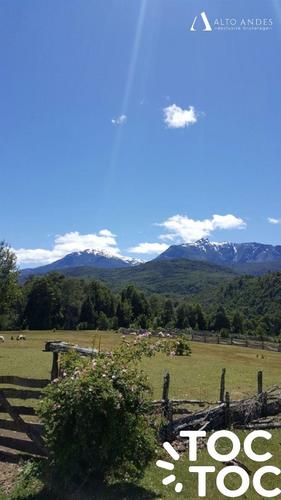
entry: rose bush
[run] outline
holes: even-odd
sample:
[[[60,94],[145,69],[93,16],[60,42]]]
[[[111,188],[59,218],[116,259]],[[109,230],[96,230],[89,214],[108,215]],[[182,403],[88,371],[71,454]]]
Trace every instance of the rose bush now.
[[[153,457],[156,446],[156,433],[151,423],[148,411],[151,388],[138,363],[143,356],[152,356],[159,351],[167,351],[167,343],[159,341],[155,344],[143,340],[132,342],[125,341],[121,347],[114,352],[102,353],[91,359],[81,357],[72,352],[63,356],[62,363],[63,376],[48,386],[45,391],[45,396],[40,405],[39,413],[44,426],[45,441],[50,454],[50,462],[60,478],[78,480],[97,478],[102,480],[111,478],[134,479],[140,476],[148,463]]]

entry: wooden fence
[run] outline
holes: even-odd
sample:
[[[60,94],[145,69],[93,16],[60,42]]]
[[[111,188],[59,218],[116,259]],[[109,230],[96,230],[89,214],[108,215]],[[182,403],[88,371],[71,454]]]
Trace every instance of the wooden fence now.
[[[3,414],[0,419],[0,457],[12,461],[17,461],[19,457],[16,453],[21,452],[30,455],[36,455],[45,456],[46,452],[43,441],[41,437],[42,427],[37,421],[26,421],[27,418],[36,416],[36,412],[33,406],[27,406],[26,401],[31,399],[36,400],[41,397],[41,389],[45,387],[50,381],[45,379],[32,379],[13,376],[0,376],[0,382],[1,386],[0,393],[0,413]],[[14,404],[9,401],[12,399],[20,400],[21,404]]]
[[[173,338],[181,334],[184,334],[188,340],[198,342],[213,344],[232,345],[240,347],[245,347],[270,351],[275,352],[281,352],[281,341],[276,342],[272,339],[268,338],[260,339],[258,338],[235,334],[230,334],[226,337],[214,332],[206,331],[201,331],[193,330],[190,334],[178,329],[173,329],[165,330],[164,328],[160,335],[164,337]],[[142,329],[138,330],[130,328],[122,328],[118,331],[124,335],[135,334],[141,334],[147,331]],[[152,337],[159,337],[159,332],[155,331],[151,332]]]
[[[32,400],[38,400],[41,396],[41,391],[50,381],[46,379],[41,380],[11,376],[0,376],[0,457],[3,457],[3,449],[8,450],[5,454],[5,459],[17,456],[9,450],[15,450],[27,454],[45,456],[46,452],[41,435],[42,427],[38,421],[34,420],[36,413],[34,406],[26,405]],[[220,379],[218,383],[218,401],[210,401],[199,399],[170,399],[169,395],[170,389],[170,376],[168,372],[164,374],[162,395],[162,399],[152,401],[152,410],[162,414],[168,423],[172,423],[177,415],[194,415],[194,406],[205,407],[215,407],[215,405],[223,405],[225,417],[226,426],[231,425],[231,415],[230,406],[238,402],[231,401],[230,394],[226,389],[226,369],[224,368],[221,373]],[[51,380],[59,377],[59,354],[74,350],[83,356],[97,356],[98,350],[80,347],[57,341],[46,342],[44,351],[53,353]],[[262,399],[265,410],[268,396],[263,387],[263,375],[260,370],[257,375],[257,396]],[[200,335],[194,335],[193,341],[214,342],[214,336]],[[14,399],[22,402],[14,404],[9,401]],[[242,345],[234,343],[236,339],[232,338],[230,344],[235,345]],[[247,343],[248,348],[257,346]],[[264,342],[264,350],[269,346]],[[226,343],[228,339],[219,339]],[[34,419],[29,421],[30,417]]]
[[[162,395],[162,399],[152,401],[152,408],[161,412],[168,421],[172,422],[175,415],[193,413],[193,411],[188,410],[187,407],[197,405],[201,407],[219,405],[223,404],[226,408],[226,414],[231,402],[230,393],[226,389],[226,369],[223,367],[218,386],[218,399],[215,401],[211,401],[200,399],[169,399],[170,385],[170,376],[169,371],[165,373],[163,381]],[[77,345],[71,345],[64,342],[56,341],[48,341],[45,346],[45,352],[53,352],[52,379],[59,377],[59,354],[73,350],[84,356],[95,356],[99,352],[95,349],[87,348],[83,348]],[[257,377],[257,396],[265,395],[264,398],[266,401],[266,394],[263,387],[263,372],[258,370]],[[208,335],[198,335],[201,341],[208,342]],[[232,338],[232,345],[240,345],[238,344],[234,344],[234,339]],[[253,347],[253,345],[246,344],[249,347]],[[197,336],[195,336],[194,341],[197,341]],[[214,339],[214,335],[210,338]],[[263,347],[266,348],[266,343]]]
[[[168,372],[164,375],[162,399],[153,401],[153,405],[161,412],[166,421],[161,431],[162,439],[176,439],[180,430],[184,429],[191,430],[204,430],[209,431],[232,427],[242,429],[280,429],[281,396],[280,387],[275,386],[265,392],[263,385],[263,372],[258,370],[257,377],[257,389],[255,394],[245,399],[239,400],[231,400],[230,394],[226,389],[225,376],[226,378],[226,369],[224,368],[221,373],[218,390],[219,397],[218,401],[212,401],[180,399],[169,399],[170,374]],[[197,410],[190,410],[185,407],[190,406],[198,405],[204,408]]]
[[[273,342],[266,340],[260,340],[247,337],[230,336],[225,338],[219,335],[207,333],[207,332],[200,333],[192,332],[190,338],[191,341],[200,342],[211,344],[233,345],[240,347],[245,347],[270,351],[275,352],[281,352],[281,342]]]

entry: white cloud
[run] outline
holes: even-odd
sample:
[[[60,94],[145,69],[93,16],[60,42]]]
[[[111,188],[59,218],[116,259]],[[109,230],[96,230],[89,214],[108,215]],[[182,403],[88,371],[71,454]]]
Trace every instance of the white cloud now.
[[[117,125],[122,125],[126,123],[127,121],[127,116],[124,114],[121,115],[111,119],[112,124]]]
[[[213,231],[218,230],[243,229],[246,228],[246,224],[242,219],[231,214],[222,215],[214,214],[211,219],[195,220],[186,216],[178,215],[172,216],[165,221],[155,226],[163,227],[167,232],[159,235],[158,239],[163,241],[150,243],[146,242],[142,242],[135,246],[130,248],[129,252],[140,254],[158,254],[166,250],[170,244],[188,243],[193,242],[204,237],[208,237]]]
[[[163,109],[164,117],[164,121],[168,128],[183,128],[188,126],[197,122],[198,115],[193,106],[189,106],[189,108],[185,110],[175,104],[171,105]]]
[[[33,249],[19,248],[21,249],[14,249],[17,256],[18,264],[39,265],[47,264],[59,259],[72,252],[96,248],[94,249],[110,250],[111,253],[115,255],[120,255],[120,251],[117,245],[116,236],[109,229],[101,229],[98,233],[82,234],[76,231],[67,233],[63,235],[56,235],[53,246],[51,250],[39,248]]]
[[[144,242],[145,243],[140,243],[136,246],[129,248],[128,251],[132,253],[141,254],[156,254],[160,253],[164,251],[168,248],[168,244],[156,242],[152,243]]]
[[[242,219],[231,214],[223,215],[214,214],[210,219],[195,220],[183,215],[175,215],[170,217],[162,223],[155,225],[165,229],[165,233],[158,236],[159,242],[142,242],[130,248],[129,252],[142,255],[158,254],[166,250],[170,244],[177,243],[188,243],[210,235],[214,230],[244,229],[247,225]],[[117,237],[108,229],[103,229],[96,233],[82,234],[77,231],[69,232],[55,237],[53,245],[51,249],[39,248],[24,248],[14,249],[20,265],[31,266],[47,264],[59,259],[72,252],[93,249],[108,250],[112,255],[121,256],[120,250],[117,244]]]
[[[273,217],[268,217],[267,219],[268,223],[275,225],[280,224],[281,224],[281,219],[271,218]]]
[[[183,242],[192,242],[204,237],[208,237],[213,231],[225,229],[243,229],[246,227],[246,223],[242,219],[231,214],[223,215],[214,214],[211,219],[195,220],[186,216],[176,215],[169,218],[165,221],[157,225],[166,229],[168,232],[159,236],[161,240],[180,243]]]

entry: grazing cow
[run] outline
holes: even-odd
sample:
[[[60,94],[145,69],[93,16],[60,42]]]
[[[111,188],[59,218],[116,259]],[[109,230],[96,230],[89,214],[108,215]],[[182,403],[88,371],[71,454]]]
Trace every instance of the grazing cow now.
[[[5,340],[4,336],[1,335],[0,338],[0,342],[4,342]]]

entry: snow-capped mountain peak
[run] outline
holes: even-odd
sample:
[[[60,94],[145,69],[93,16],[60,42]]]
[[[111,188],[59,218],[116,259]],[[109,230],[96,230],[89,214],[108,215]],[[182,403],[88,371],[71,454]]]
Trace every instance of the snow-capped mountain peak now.
[[[84,267],[91,267],[108,269],[121,268],[127,268],[136,266],[142,263],[142,261],[129,257],[123,256],[113,251],[106,249],[87,249],[85,250],[72,252],[64,257],[50,264],[32,269],[23,270],[25,275],[38,274],[42,274],[53,271],[59,271],[67,268]]]
[[[217,264],[223,265],[242,264],[254,262],[266,262],[278,260],[281,260],[281,246],[276,246],[253,242],[247,243],[232,243],[227,241],[223,242],[212,242],[207,238],[203,238],[194,242],[180,245],[173,245],[156,258],[159,260],[172,260],[179,259],[202,260]]]
[[[103,257],[107,259],[117,259],[122,261],[131,265],[137,265],[143,262],[142,260],[136,259],[130,257],[124,256],[112,250],[106,249],[97,249],[93,248],[95,249],[86,249],[81,251],[75,252],[73,252],[67,256],[66,257],[70,255],[75,256],[82,256],[86,254],[90,256]]]

